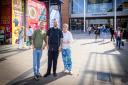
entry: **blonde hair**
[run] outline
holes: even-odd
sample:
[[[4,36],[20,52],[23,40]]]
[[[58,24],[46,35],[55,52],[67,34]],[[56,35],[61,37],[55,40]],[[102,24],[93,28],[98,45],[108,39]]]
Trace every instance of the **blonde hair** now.
[[[68,29],[69,25],[66,23],[64,23],[63,26],[66,26]]]

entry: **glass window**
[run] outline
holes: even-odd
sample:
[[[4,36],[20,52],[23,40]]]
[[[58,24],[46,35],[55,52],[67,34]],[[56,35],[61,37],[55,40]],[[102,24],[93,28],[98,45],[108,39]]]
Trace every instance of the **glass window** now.
[[[117,0],[117,11],[128,11],[128,0]]]
[[[112,2],[114,1],[110,0],[88,0],[87,8],[88,6],[87,12],[89,13],[93,13],[106,12],[111,12],[113,8],[113,3]]]
[[[78,0],[72,0],[72,13],[75,14],[78,12],[78,5],[77,7]]]
[[[84,6],[84,0],[72,0],[72,14],[80,14],[84,12],[84,8],[83,10]]]
[[[94,4],[107,3],[111,3],[113,1],[111,0],[88,0],[88,4]]]

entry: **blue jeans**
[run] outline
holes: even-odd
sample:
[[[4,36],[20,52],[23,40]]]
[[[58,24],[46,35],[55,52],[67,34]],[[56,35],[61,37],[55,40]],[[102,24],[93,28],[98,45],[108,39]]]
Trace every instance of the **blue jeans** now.
[[[120,48],[121,43],[121,39],[122,38],[118,37],[116,39],[116,46]]]
[[[39,73],[40,65],[40,61],[42,54],[42,50],[40,49],[34,49],[33,52],[33,67],[34,75],[38,75]]]
[[[71,71],[72,67],[71,54],[71,50],[69,49],[62,49],[62,57],[64,65],[64,69],[70,71]]]

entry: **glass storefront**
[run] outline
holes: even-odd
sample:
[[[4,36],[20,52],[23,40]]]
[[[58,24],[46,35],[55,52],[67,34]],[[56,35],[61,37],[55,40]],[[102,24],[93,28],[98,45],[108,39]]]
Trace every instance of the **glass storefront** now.
[[[104,3],[96,2],[96,4],[88,2],[87,9],[87,13],[91,13],[104,12],[112,12],[113,6],[112,0],[111,2],[110,0],[106,3],[102,2]],[[89,1],[90,1],[91,0],[89,0]]]
[[[128,0],[117,0],[117,11],[126,11],[127,10],[128,12]]]
[[[85,12],[89,13],[102,12],[111,12],[113,8],[113,1],[111,0],[86,0],[85,3],[88,5],[86,6],[87,8],[86,7],[87,11]],[[70,13],[75,14],[79,14],[84,13],[84,8],[83,10],[84,7],[84,0],[72,0],[72,1],[71,5],[72,4],[71,8],[72,12]]]
[[[114,0],[85,0],[86,7],[85,5],[86,9],[85,8],[86,12],[87,13],[95,13],[99,12],[97,13],[110,12],[114,12]],[[84,12],[84,0],[72,0],[71,3],[71,14],[83,14]],[[116,0],[117,2],[117,11],[128,11],[128,0]]]
[[[100,19],[96,19],[90,18],[92,19],[86,19],[85,23],[86,27],[86,28],[90,26],[96,26],[94,25],[98,26],[101,25],[99,26],[103,25],[108,26],[113,25],[113,20],[115,19],[111,18],[105,19],[106,18]],[[84,18],[71,18],[70,21],[70,29],[73,30],[83,30],[84,28]]]
[[[113,25],[114,27],[114,6],[115,8],[114,3],[115,0],[85,0],[85,4],[86,6],[85,10],[86,12],[85,17],[86,19],[85,24],[87,28],[90,25],[96,24],[103,25],[101,24],[109,25]],[[71,13],[70,24],[70,28],[73,30],[83,30],[84,24],[84,0],[72,0],[71,3]],[[119,26],[125,29],[128,29],[128,17],[127,19],[128,15],[128,0],[116,0],[117,4],[116,3],[117,10],[116,8],[117,14],[117,26]]]
[[[122,27],[124,29],[128,30],[127,26],[128,28],[128,18],[117,18],[117,25],[118,27]]]
[[[114,26],[114,18],[104,18],[100,19],[96,18],[95,19],[91,18],[90,19],[86,19],[85,23],[86,27],[86,28],[90,26],[96,26],[94,25],[98,26],[101,25],[99,26],[104,25],[109,27],[110,25]],[[71,18],[70,21],[70,30],[83,30],[84,28],[84,18]],[[128,18],[124,17],[118,17],[117,20],[117,27],[121,27],[123,29],[128,31]]]
[[[70,20],[70,30],[83,30],[84,26],[84,19],[82,18],[73,18],[71,19]]]

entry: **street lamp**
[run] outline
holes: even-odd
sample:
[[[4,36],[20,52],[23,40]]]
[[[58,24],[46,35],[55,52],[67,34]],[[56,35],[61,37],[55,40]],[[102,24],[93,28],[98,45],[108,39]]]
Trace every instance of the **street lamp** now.
[[[116,18],[117,14],[116,7],[117,5],[116,0],[114,0],[114,29],[115,31],[117,27],[116,22],[117,24],[117,16]]]
[[[86,6],[85,0],[84,1],[84,31],[85,33],[86,25],[85,27],[86,23],[86,10],[85,6]]]

